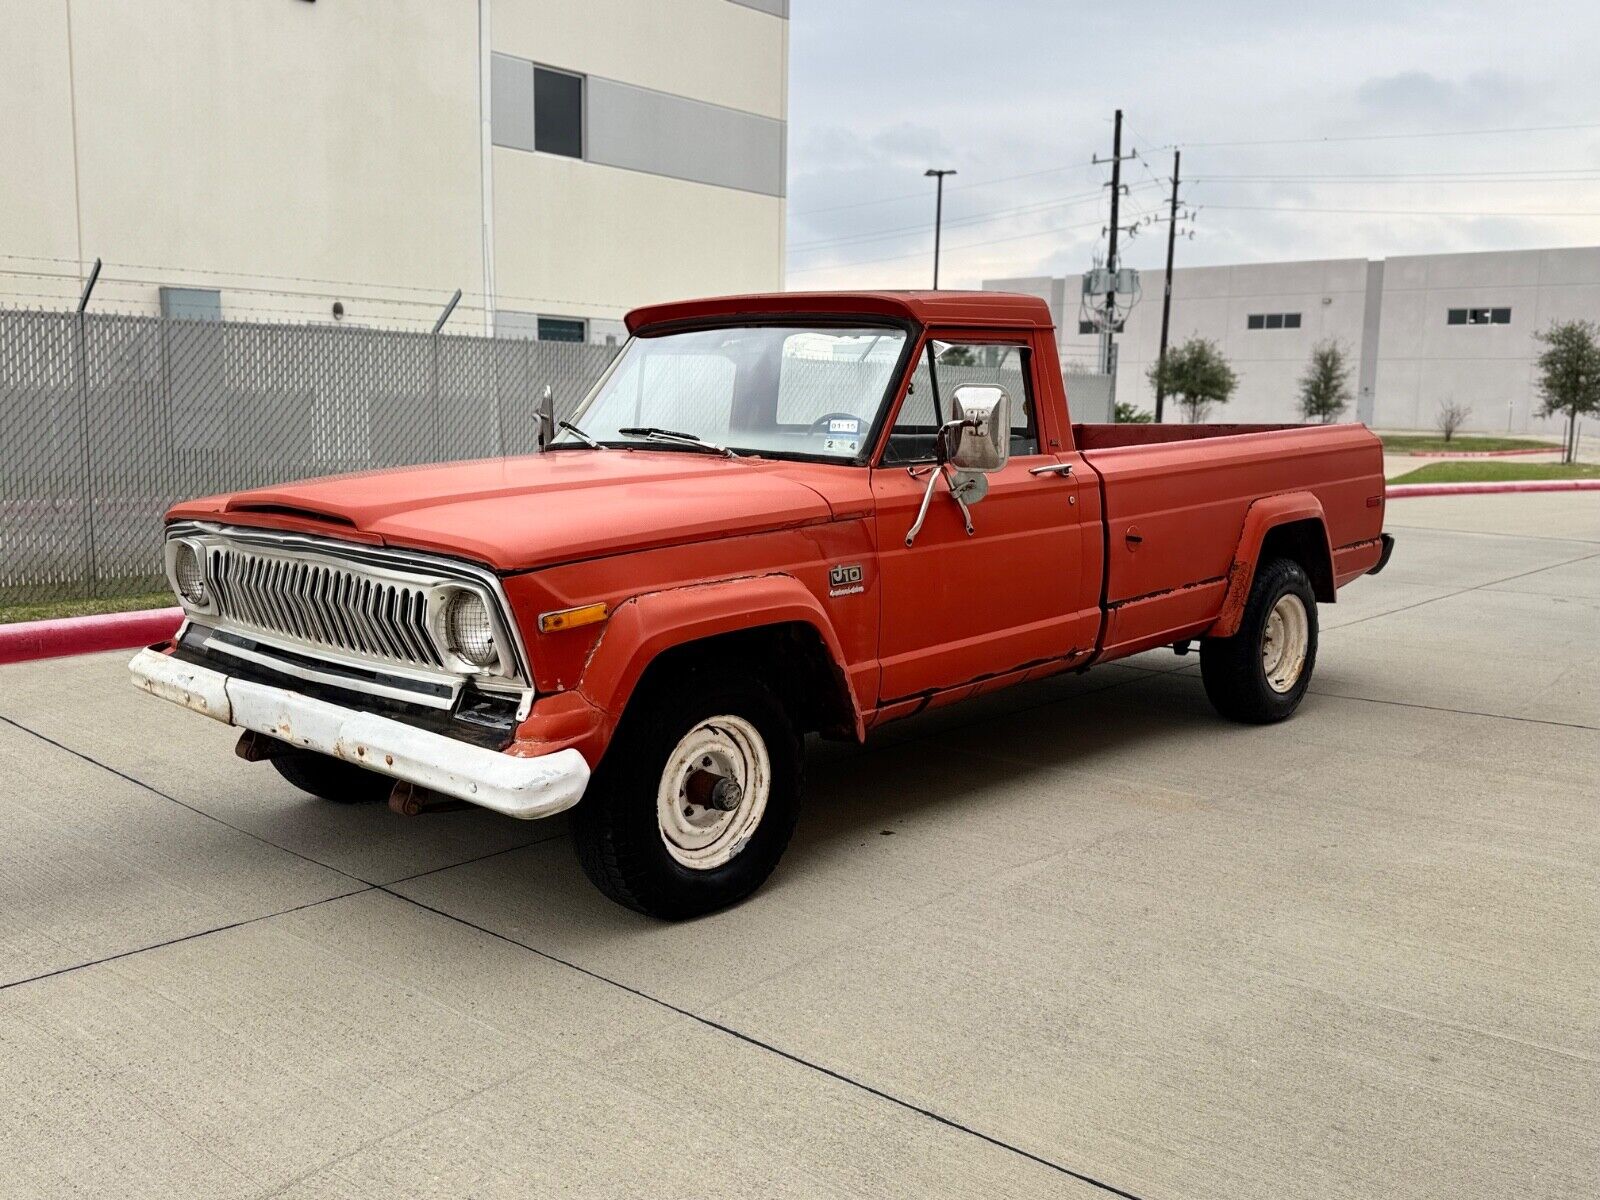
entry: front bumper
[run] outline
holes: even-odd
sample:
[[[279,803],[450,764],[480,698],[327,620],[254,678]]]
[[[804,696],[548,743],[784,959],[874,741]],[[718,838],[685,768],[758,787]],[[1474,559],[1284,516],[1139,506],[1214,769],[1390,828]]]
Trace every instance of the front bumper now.
[[[323,753],[433,791],[521,819],[550,816],[572,807],[583,796],[591,771],[580,752],[571,748],[536,757],[520,757],[472,745],[397,721],[185,662],[148,648],[129,662],[134,684],[142,690],[225,723],[273,737],[291,745]]]

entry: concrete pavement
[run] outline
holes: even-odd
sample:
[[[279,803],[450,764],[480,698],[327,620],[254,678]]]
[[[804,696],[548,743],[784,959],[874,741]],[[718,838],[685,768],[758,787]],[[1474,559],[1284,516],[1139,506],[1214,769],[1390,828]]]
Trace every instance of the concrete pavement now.
[[[1588,1196],[1600,1191],[1600,812],[1600,501],[1580,494],[1411,499],[1389,511],[1399,544],[1389,569],[1326,608],[1315,689],[1294,721],[1265,730],[1223,725],[1206,706],[1193,659],[1162,653],[1009,692],[892,727],[865,749],[814,744],[807,809],[789,854],[766,889],[740,908],[686,925],[662,926],[607,904],[581,878],[559,822],[527,825],[476,812],[414,818],[320,803],[232,757],[229,731],[131,691],[120,654],[0,667],[0,771],[11,786],[0,831],[0,1196],[766,1196],[1397,1197]]]

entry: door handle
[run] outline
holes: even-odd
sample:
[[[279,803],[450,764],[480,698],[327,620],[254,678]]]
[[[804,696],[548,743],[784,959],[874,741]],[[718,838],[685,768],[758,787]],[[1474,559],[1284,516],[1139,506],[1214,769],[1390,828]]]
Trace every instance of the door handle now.
[[[1036,467],[1029,470],[1029,474],[1033,476],[1056,475],[1064,477],[1070,475],[1074,468],[1074,464],[1056,464]]]

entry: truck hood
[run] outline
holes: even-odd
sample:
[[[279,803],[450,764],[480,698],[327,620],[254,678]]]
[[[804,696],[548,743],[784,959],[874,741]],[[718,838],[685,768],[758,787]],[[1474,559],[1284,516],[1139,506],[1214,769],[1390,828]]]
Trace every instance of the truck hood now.
[[[442,552],[487,563],[498,570],[517,570],[670,545],[827,521],[834,513],[820,492],[801,480],[804,475],[836,468],[768,460],[718,458],[696,452],[574,449],[530,456],[377,471],[319,479],[216,496],[175,506],[167,516],[285,529]]]

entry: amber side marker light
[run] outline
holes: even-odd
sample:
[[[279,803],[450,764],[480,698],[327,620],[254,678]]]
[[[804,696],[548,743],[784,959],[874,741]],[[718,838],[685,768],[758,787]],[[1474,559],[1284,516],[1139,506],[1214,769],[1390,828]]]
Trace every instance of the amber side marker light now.
[[[589,605],[544,613],[539,618],[539,627],[542,633],[551,633],[604,621],[609,615],[607,606],[604,602]]]

